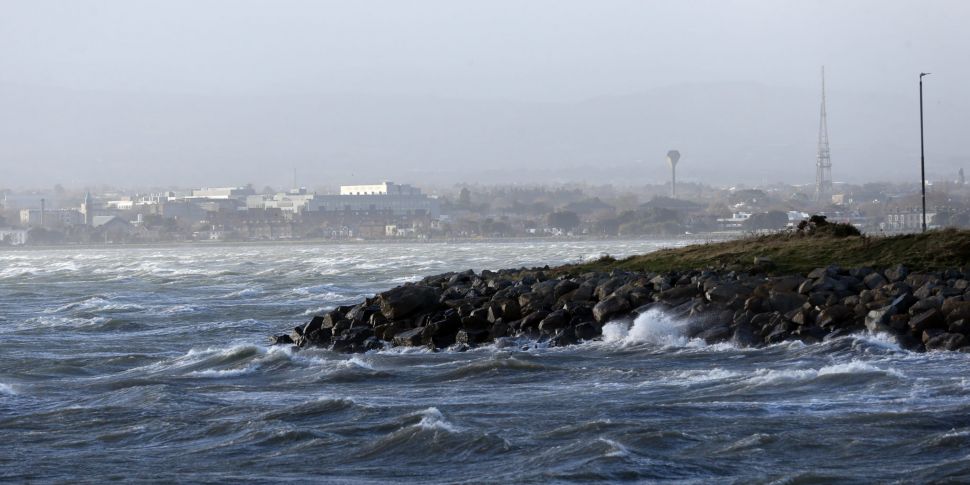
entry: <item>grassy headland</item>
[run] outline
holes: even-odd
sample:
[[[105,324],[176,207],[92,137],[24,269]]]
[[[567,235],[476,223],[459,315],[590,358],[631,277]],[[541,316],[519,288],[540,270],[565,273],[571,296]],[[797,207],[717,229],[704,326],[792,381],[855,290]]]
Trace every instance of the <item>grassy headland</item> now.
[[[970,263],[970,230],[945,229],[916,234],[889,236],[846,236],[820,231],[814,234],[786,232],[754,236],[729,241],[701,244],[673,249],[666,249],[647,254],[616,260],[608,257],[586,263],[560,268],[568,272],[605,271],[616,269],[635,271],[662,271],[716,268],[750,270],[757,269],[756,258],[768,258],[772,265],[760,264],[761,268],[775,274],[804,273],[818,267],[834,264],[843,267],[861,267],[886,268],[902,264],[913,270],[929,270],[964,267]]]

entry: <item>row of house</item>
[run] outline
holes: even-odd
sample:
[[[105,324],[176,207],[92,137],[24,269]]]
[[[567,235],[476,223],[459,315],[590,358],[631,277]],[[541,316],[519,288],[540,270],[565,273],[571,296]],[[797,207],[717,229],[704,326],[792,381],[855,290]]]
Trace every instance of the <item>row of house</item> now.
[[[43,197],[32,202],[22,198],[16,201],[16,205],[27,205],[19,210],[20,229],[40,227],[66,230],[83,226],[98,229],[108,224],[135,233],[141,228],[146,216],[176,221],[182,226],[202,226],[207,229],[197,230],[193,236],[204,239],[286,239],[337,234],[352,237],[394,237],[410,235],[417,227],[430,227],[441,215],[438,199],[424,194],[417,187],[389,182],[377,184],[341,186],[339,195],[320,195],[302,188],[270,195],[258,194],[250,187],[222,187],[193,189],[187,195],[168,192],[132,197],[104,197],[97,202],[87,193],[80,207],[47,208]],[[17,233],[16,243],[23,244],[26,240]]]

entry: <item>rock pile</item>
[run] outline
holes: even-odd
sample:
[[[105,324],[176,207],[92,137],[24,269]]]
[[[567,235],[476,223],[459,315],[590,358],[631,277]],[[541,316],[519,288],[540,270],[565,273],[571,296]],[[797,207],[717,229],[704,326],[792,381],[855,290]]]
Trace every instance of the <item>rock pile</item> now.
[[[383,292],[354,306],[340,306],[295,328],[291,334],[273,337],[273,343],[328,347],[338,351],[359,352],[392,346],[427,346],[431,348],[465,348],[507,337],[526,337],[559,346],[599,337],[604,324],[613,321],[630,321],[652,308],[685,321],[688,336],[712,343],[730,341],[741,346],[757,346],[791,340],[812,343],[858,331],[885,332],[896,336],[904,347],[916,350],[970,350],[970,273],[960,269],[910,273],[903,265],[882,271],[866,268],[845,269],[831,266],[818,268],[805,275],[770,276],[723,270],[704,270],[645,273],[613,271],[570,275],[546,268],[452,273],[433,276]]]

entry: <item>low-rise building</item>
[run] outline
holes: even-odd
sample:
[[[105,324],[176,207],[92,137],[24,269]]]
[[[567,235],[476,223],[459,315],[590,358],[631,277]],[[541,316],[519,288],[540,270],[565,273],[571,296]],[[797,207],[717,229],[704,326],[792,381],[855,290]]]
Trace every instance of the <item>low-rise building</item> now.
[[[744,227],[744,223],[753,215],[749,212],[734,212],[730,218],[718,218],[717,221],[724,229],[740,229]]]
[[[344,185],[340,187],[340,195],[353,195],[357,196],[364,195],[421,195],[421,190],[408,184],[396,184],[393,182],[386,181],[379,184],[367,185]]]
[[[0,228],[0,244],[19,246],[20,245],[25,245],[29,240],[30,229],[4,228]]]
[[[37,227],[44,226],[48,227],[57,226],[67,226],[80,225],[84,223],[84,216],[80,211],[73,209],[56,209],[52,210],[34,209],[21,209],[20,214],[20,219],[21,225],[32,227]]]
[[[234,200],[245,201],[248,196],[255,195],[255,191],[250,187],[223,187],[219,188],[202,188],[192,190],[192,195],[185,197],[187,199],[203,199],[226,200]]]
[[[904,209],[897,209],[887,213],[885,222],[880,225],[883,230],[889,232],[913,232],[922,230],[922,210],[914,208],[906,208]],[[935,212],[926,212],[926,222],[928,227],[934,227]]]

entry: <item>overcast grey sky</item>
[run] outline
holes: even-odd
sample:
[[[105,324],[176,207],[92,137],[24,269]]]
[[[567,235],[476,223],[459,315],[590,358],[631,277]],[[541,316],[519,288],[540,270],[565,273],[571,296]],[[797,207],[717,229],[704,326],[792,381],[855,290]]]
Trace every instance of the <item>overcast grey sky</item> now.
[[[696,120],[682,120],[679,134],[665,141],[650,138],[668,118],[638,119],[644,139],[603,140],[610,132],[630,129],[604,105],[623,111],[623,98],[649,112],[658,103],[692,103],[701,91],[714,100],[690,113],[734,125],[737,96],[764,89],[767,98],[793,101],[789,108],[767,107],[756,96],[751,109],[794,110],[790,147],[764,163],[738,167],[737,176],[797,182],[813,169],[819,65],[826,65],[832,97],[830,108],[835,179],[860,180],[881,164],[895,163],[885,174],[890,179],[912,153],[887,161],[879,146],[881,121],[887,143],[911,142],[917,72],[934,72],[926,79],[933,153],[948,172],[970,156],[962,138],[968,119],[970,68],[970,1],[624,1],[616,0],[364,1],[114,0],[86,1],[0,0],[0,100],[9,109],[0,109],[0,186],[73,182],[218,184],[244,181],[282,183],[281,166],[298,167],[310,183],[325,183],[332,178],[418,178],[446,167],[454,177],[476,174],[482,166],[547,168],[562,165],[564,154],[547,148],[560,136],[568,138],[572,167],[630,164],[673,143],[683,143],[685,177],[703,180],[719,166],[746,155],[729,130],[740,130],[769,145],[758,126],[727,126],[723,137],[691,137]],[[563,123],[563,118],[588,119],[590,108],[610,126],[587,145],[576,141],[578,124]],[[506,127],[484,141],[448,131],[476,131],[475,122]],[[382,149],[374,145],[403,124],[401,137],[432,142],[430,130],[449,140],[432,143],[393,139]],[[361,114],[342,127],[330,105],[356,99],[341,111]],[[282,133],[256,147],[237,140],[259,138],[264,130]],[[439,104],[430,120],[414,106]],[[505,147],[486,156],[469,154],[485,147]],[[526,127],[516,127],[517,119],[537,115]],[[776,171],[780,159],[798,169]],[[263,119],[241,126],[236,116]],[[717,93],[736,97],[721,106]],[[697,154],[722,154],[724,159],[692,157]],[[384,118],[401,119],[401,125],[383,125]],[[845,153],[855,156],[853,168],[846,167]],[[455,168],[467,159],[467,172]],[[544,115],[552,126],[544,133]]]

